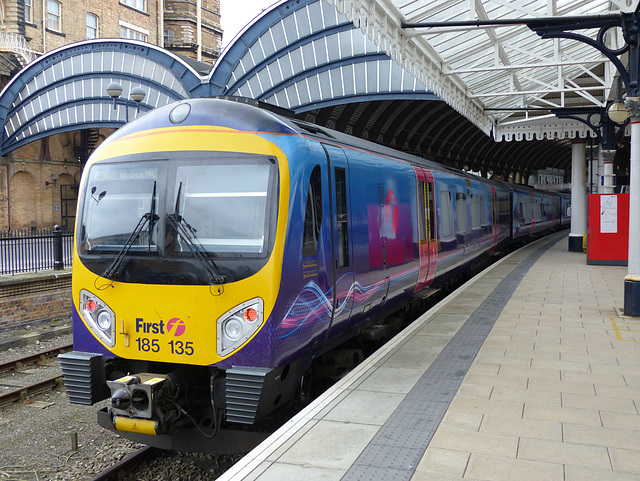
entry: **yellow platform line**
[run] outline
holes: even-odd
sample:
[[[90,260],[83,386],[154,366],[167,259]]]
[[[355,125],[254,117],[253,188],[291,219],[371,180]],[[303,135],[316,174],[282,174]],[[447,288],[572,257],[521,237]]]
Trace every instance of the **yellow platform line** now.
[[[615,321],[611,316],[610,320],[612,324],[618,340],[625,342],[638,342],[637,340],[633,339],[623,339],[621,335],[620,331]],[[640,333],[640,331],[633,331],[629,330],[625,332],[636,333]]]

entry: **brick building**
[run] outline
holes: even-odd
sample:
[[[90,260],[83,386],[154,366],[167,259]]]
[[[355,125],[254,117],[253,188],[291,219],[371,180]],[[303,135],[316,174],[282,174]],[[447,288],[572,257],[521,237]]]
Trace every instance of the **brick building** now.
[[[220,23],[220,0],[166,0],[162,2],[146,0],[0,0],[0,54],[0,87],[4,87],[15,73],[38,56],[62,46],[92,38],[127,38],[151,43],[200,63],[198,70],[202,72],[210,68],[219,56],[222,38]],[[17,149],[0,159],[0,230],[25,229],[48,227],[59,224],[71,229],[75,215],[76,188],[84,162],[89,154],[114,129],[87,129],[50,136]]]

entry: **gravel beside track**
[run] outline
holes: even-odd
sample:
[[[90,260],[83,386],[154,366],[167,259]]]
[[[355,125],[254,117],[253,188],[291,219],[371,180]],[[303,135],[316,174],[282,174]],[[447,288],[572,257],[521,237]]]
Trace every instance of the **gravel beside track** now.
[[[88,480],[143,446],[129,441],[99,426],[96,419],[97,410],[106,405],[106,401],[93,406],[70,405],[64,390],[56,390],[37,395],[23,402],[0,407],[0,480],[19,481],[65,481]],[[240,458],[242,454],[220,457],[208,455],[167,452],[149,465],[144,465],[125,479],[135,480],[214,480]],[[50,323],[9,330],[0,330],[0,362],[18,358],[27,354],[65,345],[72,341],[71,335],[67,334],[39,342],[34,334],[45,333],[55,326],[63,326],[71,320],[59,320]],[[52,369],[60,369],[56,360],[53,367],[43,368],[32,366],[27,367],[29,377],[44,378],[51,374]],[[21,347],[15,347],[15,337],[28,337],[31,343]],[[10,376],[0,377],[0,385],[11,382]],[[77,433],[78,449],[74,451],[72,440]],[[24,375],[15,372],[14,376]]]

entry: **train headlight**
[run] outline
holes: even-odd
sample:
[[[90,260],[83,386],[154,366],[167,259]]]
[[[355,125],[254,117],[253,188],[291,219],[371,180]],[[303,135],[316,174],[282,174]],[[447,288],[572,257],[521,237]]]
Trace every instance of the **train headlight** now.
[[[115,343],[115,314],[103,301],[93,294],[83,289],[80,294],[80,301],[79,308],[80,314],[95,336],[97,337],[109,347],[114,347]]]
[[[232,341],[238,340],[242,335],[244,331],[241,320],[235,317],[233,317],[224,322],[224,326],[223,328],[225,337]]]
[[[219,318],[217,322],[217,347],[218,355],[225,356],[229,354],[239,347],[257,332],[264,321],[264,301],[260,298],[254,298],[239,305],[228,311]]]
[[[98,314],[97,319],[97,323],[98,327],[104,331],[108,331],[112,324],[112,318],[111,314],[105,311],[102,311]]]

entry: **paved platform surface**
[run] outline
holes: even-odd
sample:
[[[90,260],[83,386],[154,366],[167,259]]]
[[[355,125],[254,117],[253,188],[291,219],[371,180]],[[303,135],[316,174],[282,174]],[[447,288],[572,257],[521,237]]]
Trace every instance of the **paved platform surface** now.
[[[235,465],[220,480],[401,480],[575,481],[640,480],[640,320],[620,317],[626,267],[587,266],[585,254],[568,252],[566,233],[545,238],[508,256],[478,276],[430,310]]]

